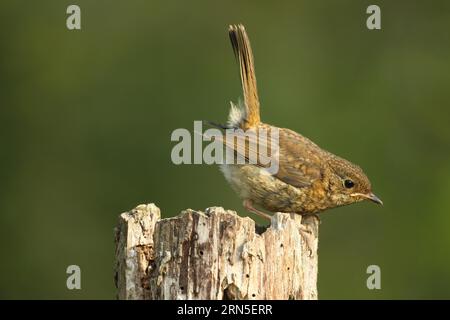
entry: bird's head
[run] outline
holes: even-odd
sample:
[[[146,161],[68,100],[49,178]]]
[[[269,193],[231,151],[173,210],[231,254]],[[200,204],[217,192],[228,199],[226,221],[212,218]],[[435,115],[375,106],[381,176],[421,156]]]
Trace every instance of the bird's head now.
[[[384,204],[372,191],[370,182],[368,178],[360,167],[344,159],[334,156],[329,159],[328,163],[332,173],[330,179],[330,193],[331,201],[337,206],[345,205],[365,200],[369,200],[378,204]]]

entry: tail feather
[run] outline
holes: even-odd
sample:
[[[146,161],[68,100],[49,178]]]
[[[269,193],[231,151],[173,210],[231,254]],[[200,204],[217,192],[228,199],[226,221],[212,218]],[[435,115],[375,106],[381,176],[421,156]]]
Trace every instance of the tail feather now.
[[[251,46],[247,34],[243,25],[239,24],[240,25],[229,25],[229,36],[231,41],[235,56],[239,65],[244,98],[245,110],[245,116],[242,118],[239,126],[244,129],[255,127],[260,123],[260,105],[258,96],[253,56]]]

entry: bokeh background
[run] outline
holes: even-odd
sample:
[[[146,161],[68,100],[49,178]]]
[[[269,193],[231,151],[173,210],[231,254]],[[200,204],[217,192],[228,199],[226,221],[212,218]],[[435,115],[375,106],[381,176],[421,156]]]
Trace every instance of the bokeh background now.
[[[268,123],[296,130],[330,151],[360,164],[372,180],[374,190],[384,201],[384,207],[364,203],[332,210],[322,215],[320,243],[319,296],[323,299],[385,299],[450,298],[450,2],[446,1],[259,1],[105,1],[43,1],[3,0],[0,4],[0,144],[0,298],[61,299],[115,299],[113,279],[113,231],[119,214],[141,203],[156,202],[166,217],[178,214],[184,208],[202,209],[218,205],[247,214],[215,165],[172,165],[170,133],[177,128],[192,128],[194,120],[225,121],[230,100],[236,101],[241,93],[237,70],[227,33],[229,23],[244,23],[253,45],[263,118]],[[382,31],[369,31],[366,27],[366,7],[371,4],[380,5],[382,12]],[[66,7],[75,3],[81,7],[82,31],[69,31],[66,27]],[[66,266],[78,264],[82,272],[82,290],[69,291],[66,287]],[[382,289],[369,291],[366,286],[366,267],[372,264],[381,266]]]

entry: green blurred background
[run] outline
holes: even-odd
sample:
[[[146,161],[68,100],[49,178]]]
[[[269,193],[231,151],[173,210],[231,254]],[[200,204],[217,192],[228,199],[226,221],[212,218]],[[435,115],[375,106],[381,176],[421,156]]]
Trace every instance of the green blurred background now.
[[[0,138],[1,146],[0,169],[0,298],[115,299],[113,279],[113,231],[119,214],[141,203],[156,202],[165,217],[175,215],[185,208],[201,209],[218,205],[247,214],[215,165],[172,165],[170,133],[176,128],[192,128],[194,120],[225,121],[230,100],[237,100],[241,93],[237,70],[227,33],[229,23],[245,23],[255,55],[263,121],[296,130],[330,151],[361,165],[371,179],[375,192],[384,200],[384,207],[364,203],[332,210],[322,215],[319,275],[319,297],[323,299],[371,299],[450,298],[450,2],[446,1],[263,1],[86,1],[32,1],[3,0],[0,4],[0,100]],[[382,31],[369,31],[366,27],[366,7],[377,3],[382,9]],[[81,7],[82,31],[69,31],[66,27],[66,7],[74,2]],[[69,291],[66,287],[66,266],[78,264],[82,271],[82,290]],[[366,267],[372,264],[381,266],[382,289],[369,291],[366,287]]]

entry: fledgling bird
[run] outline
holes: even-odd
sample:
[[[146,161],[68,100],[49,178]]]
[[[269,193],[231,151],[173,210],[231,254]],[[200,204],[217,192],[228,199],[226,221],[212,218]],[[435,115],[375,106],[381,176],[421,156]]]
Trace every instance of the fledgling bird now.
[[[272,174],[268,172],[266,167],[260,163],[252,164],[221,164],[221,170],[232,187],[243,200],[244,207],[249,211],[270,219],[270,215],[260,210],[261,209],[271,212],[297,213],[302,215],[315,214],[324,210],[365,200],[370,200],[379,204],[383,202],[372,192],[371,183],[360,167],[323,149],[305,137],[289,129],[275,127],[260,121],[260,106],[257,89],[253,56],[249,40],[243,25],[230,25],[229,30],[229,35],[236,58],[240,68],[240,75],[243,91],[244,101],[240,108],[233,105],[230,111],[228,123],[229,128],[258,131],[262,129],[270,131],[276,128],[279,133],[278,148],[278,171]],[[222,139],[226,146],[237,152],[235,145]],[[246,153],[250,148],[246,146]]]

